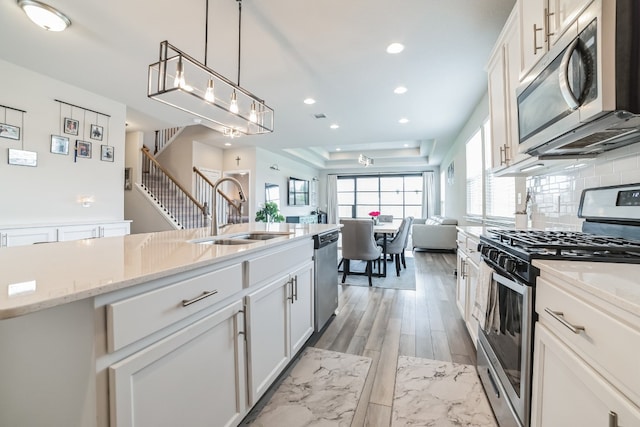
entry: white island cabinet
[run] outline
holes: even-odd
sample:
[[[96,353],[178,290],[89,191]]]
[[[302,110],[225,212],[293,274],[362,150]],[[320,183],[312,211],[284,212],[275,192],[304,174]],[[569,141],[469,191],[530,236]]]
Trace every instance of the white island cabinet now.
[[[621,427],[640,426],[640,371],[638,361],[640,349],[640,318],[638,314],[640,292],[637,288],[637,267],[619,264],[564,262],[547,261],[536,265],[542,270],[536,285],[536,308],[539,318],[535,326],[531,427],[550,427],[574,425],[584,427],[598,427],[602,426]]]
[[[303,244],[272,253],[248,262],[250,275],[258,284],[251,287],[257,289],[247,295],[249,404],[254,405],[302,347],[313,332],[314,326],[313,295],[313,245],[311,241]],[[267,280],[265,285],[261,285],[260,277],[275,277],[275,279]]]
[[[337,225],[275,225],[241,224],[231,227],[225,238],[248,233],[276,233],[273,237],[232,245],[201,244],[210,239],[209,229],[183,230],[68,242],[3,248],[0,252],[1,263],[0,288],[0,426],[126,427],[131,426],[237,426],[255,403],[309,339],[313,331],[313,235],[337,229]]]

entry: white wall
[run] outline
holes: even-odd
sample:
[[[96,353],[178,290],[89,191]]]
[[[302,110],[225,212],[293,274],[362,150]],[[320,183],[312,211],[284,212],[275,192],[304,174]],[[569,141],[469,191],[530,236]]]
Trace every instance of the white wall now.
[[[0,137],[0,225],[17,225],[85,222],[104,220],[122,220],[124,216],[123,186],[124,182],[125,136],[125,105],[108,99],[4,61],[0,60],[0,84],[1,104],[26,111],[23,124],[19,113],[7,110],[6,123],[21,127],[22,142]],[[37,167],[16,166],[8,164],[8,148],[36,151],[38,158]],[[64,155],[50,153],[50,138],[52,134],[69,137],[69,155]],[[75,139],[85,140],[92,143],[92,159],[79,158],[74,162]],[[62,118],[71,117],[80,121],[80,134],[76,136],[62,134]],[[103,142],[89,139],[89,127],[93,123],[104,127]],[[100,161],[101,144],[114,146],[114,162]],[[61,104],[54,100],[60,100],[109,115],[110,119]],[[90,208],[82,208],[80,198],[85,196],[92,197],[94,201]],[[5,122],[4,108],[0,108],[0,122]]]
[[[291,177],[308,180],[312,185],[314,177],[319,178],[319,171],[300,162],[284,156],[260,148],[256,148],[256,177],[255,181],[256,191],[254,199],[256,200],[256,209],[262,206],[265,200],[265,184],[268,183],[279,185],[280,191],[280,210],[283,216],[292,216],[309,215],[311,211],[315,211],[318,207],[313,205],[303,206],[288,206],[287,201],[288,178]],[[279,170],[274,170],[269,167],[276,164]],[[255,209],[253,213],[255,219]]]
[[[476,105],[475,109],[451,145],[451,148],[443,158],[441,165],[440,174],[444,179],[442,187],[444,190],[444,203],[443,210],[446,215],[458,219],[459,224],[464,225],[468,223],[463,219],[466,213],[466,160],[465,145],[468,140],[479,128],[489,116],[489,109],[488,96],[486,93]],[[452,182],[447,182],[447,168],[453,161],[455,174]]]

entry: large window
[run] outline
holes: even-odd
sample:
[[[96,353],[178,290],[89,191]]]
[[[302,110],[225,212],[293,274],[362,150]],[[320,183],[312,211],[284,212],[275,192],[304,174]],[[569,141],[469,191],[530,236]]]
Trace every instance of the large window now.
[[[422,213],[423,188],[423,179],[421,174],[409,174],[403,175],[357,176],[339,176],[337,180],[337,186],[339,217],[344,218],[366,218],[371,211],[380,211],[382,215],[392,215],[396,219],[401,219],[408,216],[421,217]]]
[[[496,177],[491,173],[492,165],[492,147],[490,123],[488,119],[469,140],[466,145],[467,185],[467,215],[480,218],[499,219],[514,219],[516,209],[515,198],[515,177]]]

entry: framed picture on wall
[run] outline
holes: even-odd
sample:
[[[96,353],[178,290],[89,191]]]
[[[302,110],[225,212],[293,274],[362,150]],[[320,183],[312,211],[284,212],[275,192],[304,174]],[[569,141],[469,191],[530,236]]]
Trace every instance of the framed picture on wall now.
[[[92,156],[92,144],[89,142],[78,140],[76,142],[76,156],[80,158],[91,158]]]
[[[101,145],[101,159],[102,161],[106,161],[113,162],[114,160],[114,147],[112,146],[105,145]]]
[[[90,138],[95,140],[99,140],[102,141],[103,137],[103,127],[95,124],[91,124],[90,131]]]
[[[68,155],[69,151],[69,140],[67,137],[55,135],[51,135],[51,153],[58,154]]]
[[[8,139],[19,140],[20,138],[20,127],[15,126],[7,124],[0,123],[0,137],[6,138]]]
[[[72,135],[78,135],[79,121],[71,118],[64,118],[64,133]]]

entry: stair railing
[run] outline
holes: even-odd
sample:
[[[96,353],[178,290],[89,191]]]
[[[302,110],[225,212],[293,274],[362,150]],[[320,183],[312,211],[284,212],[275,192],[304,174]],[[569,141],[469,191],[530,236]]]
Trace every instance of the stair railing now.
[[[180,127],[172,127],[174,128],[169,128],[155,131],[155,140],[154,155],[159,153],[168,143],[180,130]]]
[[[222,223],[241,223],[241,202],[230,199],[230,198],[218,188],[218,194],[226,201],[226,205],[219,203],[218,204],[219,209],[218,218],[222,218]],[[213,182],[194,165],[193,170],[195,174],[195,197],[199,200],[204,201],[209,207],[213,206],[213,202],[212,198],[213,194],[213,189],[215,182]]]
[[[183,228],[197,228],[207,226],[208,214],[209,214],[207,205],[201,203],[186,189],[165,169],[161,166],[146,146],[141,149],[143,154],[142,158],[143,166],[142,183],[164,208],[170,214],[178,221]]]

